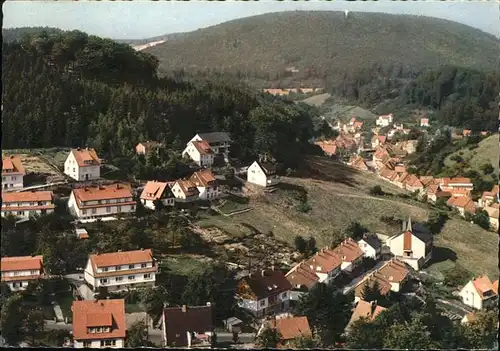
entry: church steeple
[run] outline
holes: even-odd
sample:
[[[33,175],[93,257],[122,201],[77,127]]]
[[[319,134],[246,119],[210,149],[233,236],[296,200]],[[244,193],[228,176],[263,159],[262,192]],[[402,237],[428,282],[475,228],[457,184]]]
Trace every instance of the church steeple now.
[[[408,221],[406,231],[412,232],[412,226],[411,217],[410,215]]]

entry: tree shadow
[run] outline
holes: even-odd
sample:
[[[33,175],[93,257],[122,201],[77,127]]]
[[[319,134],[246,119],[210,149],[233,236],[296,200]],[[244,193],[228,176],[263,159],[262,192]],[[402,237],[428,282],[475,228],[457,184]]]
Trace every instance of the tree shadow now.
[[[451,261],[456,262],[457,258],[457,256],[456,252],[448,248],[442,247],[434,247],[432,253],[432,257],[428,264],[429,265],[446,261],[450,260]]]
[[[297,170],[296,176],[300,178],[309,178],[324,181],[341,183],[353,187],[360,183],[355,181],[353,177],[361,172],[333,159],[323,156],[311,156],[306,159]]]

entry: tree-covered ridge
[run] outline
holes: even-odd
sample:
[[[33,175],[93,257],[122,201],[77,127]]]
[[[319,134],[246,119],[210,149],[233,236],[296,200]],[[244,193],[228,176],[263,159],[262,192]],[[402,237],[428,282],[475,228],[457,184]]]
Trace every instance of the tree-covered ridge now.
[[[283,74],[287,67],[295,67],[301,71],[293,75],[295,82],[311,78],[322,80],[325,76],[332,76],[336,69],[353,71],[383,62],[390,66],[401,66],[420,70],[445,64],[491,70],[497,69],[500,52],[500,42],[494,36],[465,25],[441,19],[419,16],[350,12],[346,18],[344,12],[322,11],[295,11],[264,14],[231,21],[194,31],[145,50],[159,57],[161,68],[167,70],[184,68],[195,69],[221,69],[233,71],[262,72],[269,74],[268,81],[276,81],[275,74]]]
[[[269,96],[262,96],[243,86],[231,84],[213,77],[205,79],[167,78],[156,78],[156,59],[150,55],[137,52],[127,45],[73,31],[58,35],[49,35],[44,32],[26,37],[20,42],[3,44],[4,69],[2,73],[4,85],[3,112],[3,148],[31,148],[61,146],[74,147],[87,145],[97,148],[103,157],[131,156],[137,141],[156,140],[179,150],[196,132],[225,131],[230,132],[234,140],[233,155],[244,160],[251,160],[261,153],[269,152],[280,161],[294,161],[297,152],[304,151],[318,126],[312,122],[318,111],[308,106]]]
[[[378,111],[382,113],[396,111],[400,109],[422,109],[434,112],[432,118],[433,124],[447,125],[470,129],[474,131],[496,131],[498,127],[497,119],[499,112],[498,108],[500,88],[500,71],[482,71],[454,66],[444,66],[419,72],[414,70],[406,70],[398,66],[389,67],[382,65],[375,65],[369,69],[362,69],[355,73],[344,73],[341,80],[328,80],[326,89],[335,95],[345,98],[354,103],[371,108],[385,103],[387,111]],[[399,113],[399,118],[405,117]]]
[[[50,34],[59,34],[63,32],[63,30],[57,28],[49,27],[19,27],[17,28],[2,28],[2,39],[4,43],[8,43],[16,41],[21,41],[26,35],[30,35],[39,33],[45,31]]]

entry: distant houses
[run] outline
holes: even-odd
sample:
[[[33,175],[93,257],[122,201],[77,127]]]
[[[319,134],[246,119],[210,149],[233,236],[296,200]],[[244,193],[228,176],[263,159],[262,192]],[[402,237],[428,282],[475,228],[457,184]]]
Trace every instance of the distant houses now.
[[[143,142],[139,142],[136,146],[135,148],[137,156],[138,155],[146,155],[152,152],[153,151],[157,151],[157,149],[164,145],[160,143],[155,141],[147,141]]]
[[[18,190],[23,188],[24,184],[23,180],[26,173],[21,161],[21,157],[12,155],[12,156],[2,158],[2,191]]]
[[[383,115],[379,116],[376,120],[376,125],[382,127],[386,127],[392,124],[393,122],[393,114],[389,114],[387,115]]]
[[[76,181],[88,181],[100,179],[100,171],[101,161],[97,155],[96,151],[94,149],[84,148],[86,149],[79,148],[71,150],[64,164],[64,173]]]

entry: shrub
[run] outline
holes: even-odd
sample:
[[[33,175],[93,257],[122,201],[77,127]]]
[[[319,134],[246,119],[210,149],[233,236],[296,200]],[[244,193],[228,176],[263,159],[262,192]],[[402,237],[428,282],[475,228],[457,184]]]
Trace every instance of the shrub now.
[[[296,207],[297,211],[304,213],[307,213],[312,210],[312,209],[311,205],[306,202],[302,202]]]
[[[471,272],[466,269],[459,264],[455,264],[453,267],[448,269],[443,272],[444,276],[443,282],[445,285],[455,287],[460,285],[464,285],[472,276]]]
[[[373,186],[370,190],[370,195],[378,196],[382,196],[385,195],[384,191],[382,190],[380,186],[376,185],[377,186]]]

